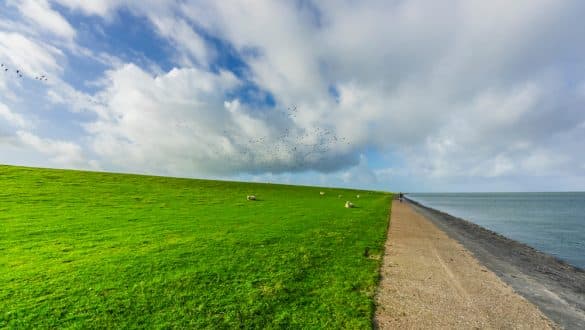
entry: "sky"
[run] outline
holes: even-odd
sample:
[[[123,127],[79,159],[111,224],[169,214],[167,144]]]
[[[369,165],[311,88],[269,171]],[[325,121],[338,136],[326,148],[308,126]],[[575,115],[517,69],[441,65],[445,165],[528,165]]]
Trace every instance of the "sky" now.
[[[367,1],[159,0],[2,0],[0,8],[0,163],[6,164],[219,179],[363,188],[387,191],[427,192],[460,191],[585,191],[585,2],[580,0],[489,0],[403,0]]]

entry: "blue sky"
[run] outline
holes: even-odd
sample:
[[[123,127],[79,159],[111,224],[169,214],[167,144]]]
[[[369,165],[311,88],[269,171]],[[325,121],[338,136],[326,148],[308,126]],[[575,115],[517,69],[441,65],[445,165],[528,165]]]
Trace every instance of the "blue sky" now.
[[[8,0],[0,3],[0,61],[8,71],[0,72],[0,163],[193,177],[357,187],[396,191],[549,191],[585,189],[585,47],[585,24],[579,14],[585,12],[583,1],[449,1],[412,0],[394,1],[152,1]],[[48,81],[34,79],[46,74]]]

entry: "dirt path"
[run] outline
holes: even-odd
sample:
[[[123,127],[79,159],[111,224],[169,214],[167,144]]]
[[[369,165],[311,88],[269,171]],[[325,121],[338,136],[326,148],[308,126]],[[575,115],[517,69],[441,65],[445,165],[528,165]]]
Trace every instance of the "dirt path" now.
[[[472,223],[439,211],[421,205],[409,200],[409,205],[418,213],[431,222],[450,237],[458,242],[474,255],[477,260],[495,274],[504,282],[512,287],[514,291],[535,305],[548,317],[562,328],[567,329],[585,329],[585,271],[547,254],[519,242],[510,239]]]
[[[536,307],[518,295],[494,274],[481,265],[469,252],[405,203],[394,202],[392,207],[391,224],[381,273],[382,278],[377,296],[377,309],[374,322],[380,329],[445,328],[463,328],[467,329],[480,328],[549,329],[554,326]]]

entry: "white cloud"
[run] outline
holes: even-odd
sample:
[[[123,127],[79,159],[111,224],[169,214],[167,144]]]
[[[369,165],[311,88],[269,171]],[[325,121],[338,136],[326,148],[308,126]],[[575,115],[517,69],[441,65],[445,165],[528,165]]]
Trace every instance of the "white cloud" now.
[[[50,100],[75,112],[95,113],[97,118],[86,119],[92,150],[113,166],[135,170],[190,175],[194,173],[278,173],[304,170],[337,171],[347,180],[372,182],[407,176],[414,173],[446,182],[463,178],[495,178],[567,171],[579,175],[584,158],[576,141],[584,137],[585,83],[579,81],[585,72],[585,48],[580,40],[585,31],[580,15],[585,8],[582,1],[520,0],[513,3],[502,1],[449,0],[440,3],[428,0],[384,1],[312,1],[288,2],[258,1],[146,1],[138,3],[119,0],[99,1],[51,0],[76,14],[95,15],[111,20],[120,8],[148,19],[155,31],[175,48],[170,58],[177,68],[156,74],[132,64],[122,65],[119,59],[95,86],[99,90],[91,97],[70,86],[54,88],[47,93]],[[56,46],[21,32],[0,32],[0,58],[29,71],[51,70],[60,76],[66,58]],[[246,65],[239,78],[213,66],[219,51],[203,34],[227,43]],[[380,154],[391,153],[405,165],[383,164],[384,170],[372,170],[360,155],[364,149],[376,149]],[[275,107],[257,106],[238,93],[240,88],[251,84],[275,98]],[[321,141],[317,129],[326,129],[351,143],[329,143],[327,148],[314,149]],[[58,19],[42,20],[32,13],[30,19],[49,28],[59,26]],[[63,25],[50,31],[65,38],[68,30]],[[290,117],[282,113],[294,103],[299,111]],[[28,1],[21,6],[34,4],[51,8],[47,1]],[[100,56],[107,63],[107,53]]]
[[[109,72],[108,88],[95,97],[104,102],[105,112],[99,114],[97,121],[86,126],[92,137],[94,151],[117,166],[128,168],[140,168],[152,171],[162,170],[168,173],[185,175],[194,172],[200,174],[246,172],[276,172],[304,170],[315,167],[325,171],[347,164],[348,149],[342,146],[331,154],[319,153],[321,145],[317,146],[324,139],[319,128],[302,127],[294,124],[284,112],[258,113],[254,110],[241,105],[240,101],[228,96],[243,83],[230,73],[223,71],[216,74],[197,69],[173,69],[169,73],[155,77],[132,64]]]
[[[12,111],[5,105],[1,103],[0,104],[0,118],[4,119],[7,122],[12,126],[18,128],[29,128],[32,124],[24,118],[24,117],[19,114]]]
[[[378,178],[376,174],[368,165],[367,157],[360,155],[360,159],[357,165],[342,173],[341,177],[344,183],[349,184],[364,186],[370,185],[378,182]]]
[[[25,146],[30,147],[39,152],[45,154],[50,157],[50,161],[58,165],[73,168],[96,168],[99,164],[94,160],[89,161],[84,158],[82,148],[77,144],[66,141],[41,138],[34,134],[26,131],[21,130],[17,132],[17,136],[20,142]]]
[[[10,74],[15,81],[15,70],[19,70],[25,74],[28,78],[41,74],[51,74],[55,75],[63,71],[63,66],[59,61],[64,59],[63,51],[51,45],[16,32],[4,32],[0,31],[0,58],[4,64],[8,66],[10,70],[8,73],[1,73],[5,75]]]
[[[101,0],[97,1],[75,0],[51,0],[54,2],[58,3],[63,6],[76,10],[80,11],[88,15],[94,15],[105,16],[111,13],[115,9],[120,6],[124,3],[124,1],[116,0]]]
[[[574,91],[558,86],[565,69],[554,51],[539,50],[541,42],[562,40],[563,47],[576,54],[585,51],[564,35],[569,21],[579,19],[570,13],[581,5],[548,1],[524,2],[514,4],[452,1],[447,5],[415,0],[390,4],[386,2],[320,2],[308,6],[289,3],[259,2],[186,2],[179,6],[166,3],[160,18],[152,19],[160,34],[174,40],[196,40],[190,53],[197,58],[208,58],[206,47],[191,26],[198,26],[232,44],[249,66],[246,77],[274,95],[279,109],[295,103],[302,111],[288,123],[278,122],[270,114],[274,109],[255,111],[219,92],[213,93],[196,87],[182,88],[187,82],[177,78],[189,71],[179,69],[156,79],[140,75],[114,78],[106,97],[110,111],[149,109],[138,116],[144,123],[118,122],[113,127],[128,149],[120,154],[132,154],[132,150],[145,141],[162,155],[139,152],[132,166],[143,166],[152,157],[161,157],[156,166],[167,167],[162,159],[175,159],[185,169],[239,171],[287,171],[295,160],[289,153],[264,155],[253,150],[248,158],[235,154],[246,149],[234,141],[263,135],[274,145],[271,128],[306,129],[325,126],[352,142],[351,147],[329,149],[306,166],[317,168],[324,159],[334,159],[339,165],[320,168],[336,168],[355,165],[360,148],[375,146],[381,151],[392,150],[400,154],[422,173],[435,177],[476,176],[494,177],[516,173],[531,156],[531,146],[547,142],[547,136],[575,128],[574,124],[558,120],[557,106],[577,107],[561,100],[573,97]],[[99,150],[112,152],[112,136],[99,138]],[[172,130],[177,141],[169,138],[169,127],[179,118],[183,118],[182,130]],[[145,125],[152,135],[140,136],[133,125]],[[180,104],[157,95],[167,90],[175,98],[185,101]],[[189,140],[203,141],[212,147],[194,147]],[[186,155],[180,154],[181,147],[192,151]],[[117,79],[133,81],[120,86]],[[221,134],[225,127],[232,127],[225,136]],[[529,150],[514,151],[520,144]],[[152,86],[139,87],[146,81],[152,82]],[[115,98],[123,99],[125,103],[116,105]],[[338,95],[330,94],[332,86]],[[227,161],[231,166],[218,165]],[[547,13],[556,13],[555,19]]]
[[[18,9],[23,16],[39,25],[40,32],[49,32],[59,37],[69,40],[75,38],[76,33],[75,29],[71,26],[67,20],[56,11],[52,9],[47,0],[20,0],[17,2],[10,1],[19,8]]]
[[[189,66],[193,66],[193,60],[198,64],[205,66],[207,66],[210,60],[211,55],[203,39],[186,21],[170,16],[165,16],[153,15],[152,12],[149,18],[156,28],[159,34],[166,38],[172,40],[177,50],[181,51],[183,58],[182,62]]]
[[[189,22],[176,15],[180,7],[180,2],[153,0],[134,2],[116,0],[96,1],[70,0],[52,0],[71,9],[80,11],[87,15],[97,15],[109,20],[113,19],[112,16],[116,9],[123,8],[130,11],[135,15],[146,17],[151,23],[158,34],[164,38],[172,42],[177,52],[176,57],[182,64],[187,66],[200,65],[206,67],[213,57],[213,51],[208,47],[203,39]]]

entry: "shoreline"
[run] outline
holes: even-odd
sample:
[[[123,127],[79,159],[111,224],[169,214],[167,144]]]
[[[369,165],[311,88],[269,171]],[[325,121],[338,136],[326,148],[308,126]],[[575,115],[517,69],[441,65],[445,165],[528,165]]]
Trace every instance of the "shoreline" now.
[[[562,327],[568,329],[585,329],[585,271],[551,255],[541,252],[527,245],[508,238],[478,225],[443,212],[423,205],[406,197],[406,202],[412,206],[414,210],[430,221],[451,238],[457,241],[474,255],[476,259],[527,300],[534,304],[548,317]]]
[[[376,297],[375,329],[528,329],[557,329],[558,327],[533,304],[518,294],[495,274],[487,269],[473,254],[424,216],[416,211],[410,204],[394,201],[392,207],[391,224],[385,249],[381,271],[381,278]]]

